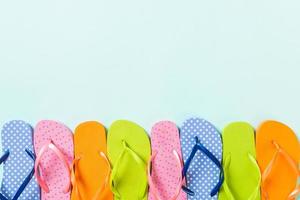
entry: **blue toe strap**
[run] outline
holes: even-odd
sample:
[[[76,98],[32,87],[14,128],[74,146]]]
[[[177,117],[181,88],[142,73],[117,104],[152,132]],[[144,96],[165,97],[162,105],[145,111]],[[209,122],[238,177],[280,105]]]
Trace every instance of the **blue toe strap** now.
[[[6,161],[9,156],[10,152],[7,150],[2,156],[0,159],[0,164],[1,164]]]
[[[0,160],[0,164],[1,164],[6,161],[9,156],[10,153],[8,149],[1,157]],[[0,192],[0,199],[3,200],[7,200],[6,196],[5,198]]]
[[[212,196],[216,195],[220,189],[224,181],[224,172],[222,166],[222,165],[218,159],[200,142],[198,137],[196,135],[195,139],[196,143],[194,146],[190,155],[186,161],[182,172],[183,177],[186,177],[187,172],[190,165],[194,157],[198,151],[200,151],[204,153],[219,169],[220,171],[220,175],[219,180],[215,187],[212,190],[210,194]],[[183,185],[183,190],[188,194],[192,196],[194,195],[194,192],[192,191],[188,188],[184,186]]]
[[[19,188],[12,199],[13,200],[17,200],[22,193],[25,189],[28,184],[31,180],[34,175],[34,166]],[[10,153],[9,150],[7,150],[0,159],[0,164],[1,164],[6,161],[6,160],[9,156]],[[34,153],[27,149],[25,151],[32,160],[35,161],[35,157]],[[10,200],[2,194],[0,192],[0,200]]]

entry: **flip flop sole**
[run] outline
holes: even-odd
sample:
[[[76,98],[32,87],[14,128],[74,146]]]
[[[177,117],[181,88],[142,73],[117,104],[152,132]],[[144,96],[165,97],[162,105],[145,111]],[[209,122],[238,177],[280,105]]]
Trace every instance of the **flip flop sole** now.
[[[178,180],[180,180],[182,176],[181,171],[182,170],[178,171],[178,164],[173,154],[174,149],[182,159],[181,146],[179,136],[179,132],[177,126],[173,122],[167,121],[161,121],[154,125],[151,131],[151,137],[152,153],[157,152],[156,156],[152,163],[151,168],[152,166],[151,174],[154,184],[159,195],[163,199],[171,199],[175,194],[177,190],[178,184]],[[176,200],[186,200],[187,196],[182,190]],[[149,193],[149,200],[156,200],[154,192],[150,186]]]
[[[66,158],[66,159],[71,167],[74,155],[73,136],[71,131],[67,127],[60,123],[53,121],[48,120],[44,120],[39,122],[36,126],[34,136],[34,147],[37,154],[41,149],[47,142],[52,141],[55,146],[59,149]],[[63,192],[64,188],[71,182],[68,178],[68,171],[66,171],[65,167],[61,160],[56,156],[54,152],[48,149],[42,157],[41,162],[42,169],[42,174],[49,188],[50,192],[48,193],[42,190],[41,200],[70,200],[70,192],[66,193]]]
[[[235,199],[247,199],[254,193],[256,188],[258,188],[258,184],[260,183],[256,168],[255,167],[249,158],[249,154],[255,159],[256,155],[255,148],[255,135],[254,130],[250,124],[243,122],[234,122],[225,127],[222,134],[223,142],[223,163],[225,176],[225,180],[231,190]],[[219,200],[225,200],[229,199],[225,192],[223,188],[219,191]],[[227,168],[225,168],[224,163],[230,156],[230,166]],[[255,200],[260,200],[260,194],[258,194]]]
[[[119,157],[124,149],[124,142],[126,142],[127,146],[141,158],[145,164],[145,168],[143,171],[137,164],[131,155],[125,155],[122,159],[122,163],[118,171],[117,175],[118,181],[117,185],[117,189],[122,199],[127,200],[131,200],[139,198],[139,191],[146,191],[145,196],[141,200],[147,200],[147,188],[141,188],[141,186],[147,185],[146,163],[148,163],[150,156],[151,151],[149,139],[147,134],[142,127],[132,122],[124,120],[120,120],[113,123],[110,128],[108,134],[108,139],[107,143],[108,147],[108,155],[113,169],[117,161],[118,161]],[[115,195],[114,198],[116,200],[119,198]]]
[[[216,128],[212,124],[207,121],[203,119],[195,118],[191,118],[184,122],[180,132],[181,142],[183,157],[186,162],[190,154],[195,143],[195,136],[197,136],[202,144],[221,162],[222,158],[222,143],[220,134]],[[217,195],[211,197],[210,195],[211,191],[219,181],[220,170],[205,154],[201,152],[197,152],[189,168],[187,176],[187,184],[188,188],[195,192],[195,196],[188,196],[188,200],[208,200],[212,199],[216,200],[218,198]]]
[[[4,125],[1,133],[2,139],[2,143],[3,153],[8,150],[10,152],[9,156],[5,162],[4,167],[4,171],[3,178],[1,186],[1,193],[8,198],[12,199],[19,188],[34,166],[34,162],[32,158],[27,154],[25,150],[27,149],[33,152],[33,142],[32,138],[33,132],[32,128],[30,125],[23,121],[14,120],[9,122]],[[40,189],[34,177],[33,177],[22,193],[17,200],[40,200]]]
[[[107,150],[106,141],[106,133],[105,129],[103,125],[97,122],[93,121],[81,123],[75,130],[74,138],[75,158],[80,158],[80,159],[74,173],[79,174],[78,189],[80,193],[82,199],[93,199],[99,190],[105,183],[106,177],[110,170],[107,165],[105,161],[100,155],[101,152],[105,154]],[[107,186],[95,200],[112,200],[113,198],[112,193],[107,184]],[[72,192],[72,200],[81,200],[76,194],[75,192]]]
[[[257,129],[256,142],[257,160],[263,174],[277,151],[272,142],[276,142],[283,150],[287,152],[296,163],[300,163],[300,144],[295,133],[294,134],[293,130],[284,124],[276,121],[266,121],[261,124]],[[277,161],[272,169],[271,177],[269,179],[268,184],[266,189],[268,193],[270,200],[277,200],[286,199],[289,195],[295,188],[297,181],[297,175],[293,171],[291,167],[283,157],[279,156]],[[264,195],[262,199],[265,199]]]

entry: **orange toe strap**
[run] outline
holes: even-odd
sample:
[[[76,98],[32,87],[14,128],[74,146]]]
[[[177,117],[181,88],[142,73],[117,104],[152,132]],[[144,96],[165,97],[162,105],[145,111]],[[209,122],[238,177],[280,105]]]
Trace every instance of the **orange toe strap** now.
[[[296,198],[297,195],[300,194],[300,186],[299,186],[289,195],[288,200],[292,200],[292,199]]]
[[[75,171],[78,165],[78,163],[82,157],[81,156],[77,156],[73,161],[71,172],[71,181],[75,194],[78,198],[79,199],[83,199],[79,191],[77,181],[78,183],[78,178],[76,175]],[[103,152],[99,152],[100,156],[105,162],[107,166],[108,171],[104,182],[99,188],[96,192],[92,200],[94,200],[98,199],[102,192],[106,187],[108,185],[111,169],[110,164],[106,156]]]
[[[102,185],[96,192],[92,200],[97,200],[101,194],[109,184],[109,180],[111,172],[111,168],[110,163],[108,159],[104,153],[102,152],[100,152],[100,154],[101,158],[105,161],[107,168],[107,172],[104,183]]]
[[[82,199],[80,195],[76,179],[75,168],[77,168],[78,163],[81,158],[81,156],[78,156],[77,158],[76,156],[72,163],[71,174],[71,183],[76,196],[79,198],[77,199]]]
[[[268,165],[262,175],[262,193],[264,196],[266,200],[270,200],[269,199],[268,193],[266,189],[266,184],[267,186],[273,167],[274,167],[279,156],[282,156],[293,170],[293,171],[298,178],[300,175],[298,164],[286,151],[279,146],[279,144],[274,141],[272,143],[275,147],[276,148],[276,152]],[[296,182],[296,186],[295,188],[289,195],[287,199],[290,200],[294,199],[299,193],[300,195],[300,187]]]

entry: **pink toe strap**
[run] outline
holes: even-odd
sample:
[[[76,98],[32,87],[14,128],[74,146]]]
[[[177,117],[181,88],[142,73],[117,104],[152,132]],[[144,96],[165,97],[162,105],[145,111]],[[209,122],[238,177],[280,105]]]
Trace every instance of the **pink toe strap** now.
[[[153,153],[150,158],[148,165],[148,177],[149,187],[152,189],[153,193],[154,196],[156,200],[163,200],[159,197],[159,193],[157,189],[157,188],[154,183],[151,174],[151,164],[154,160],[157,154],[157,152],[153,152]],[[182,179],[181,175],[180,178],[178,180],[178,185],[174,195],[168,200],[176,200],[180,193],[181,189],[185,182],[185,179]],[[175,150],[173,150],[173,156],[175,157],[176,163],[177,161],[178,173],[180,174],[182,173],[183,165],[182,161],[177,151]]]
[[[42,167],[40,167],[40,163],[44,153],[49,149],[53,151],[55,154],[63,163],[68,175],[68,180],[71,180],[71,176],[70,167],[68,163],[67,159],[64,155],[57,147],[52,141],[50,141],[43,145],[38,153],[35,163],[35,176],[39,184],[43,190],[47,193],[51,192],[50,191],[48,186],[45,181],[41,176],[41,171]],[[68,183],[64,189],[63,191],[64,193],[68,193],[70,190],[71,181],[68,181]]]

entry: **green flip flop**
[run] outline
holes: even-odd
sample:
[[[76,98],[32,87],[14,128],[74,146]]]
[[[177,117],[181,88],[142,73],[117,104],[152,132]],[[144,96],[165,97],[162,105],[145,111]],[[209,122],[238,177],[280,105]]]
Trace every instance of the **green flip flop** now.
[[[230,124],[224,128],[222,135],[223,139],[223,163],[224,173],[225,179],[222,187],[219,193],[219,200],[260,200],[260,187],[261,177],[260,170],[256,161],[255,135],[254,130],[250,124],[243,122],[236,122]]]
[[[150,158],[151,151],[150,146],[150,142],[147,134],[142,127],[132,122],[123,120],[120,120],[113,123],[110,128],[108,132],[107,147],[108,145],[108,157],[110,161],[112,166],[112,170],[110,180],[110,185],[112,190],[114,194],[114,200],[147,200],[148,186],[147,175],[146,171],[148,162]]]

